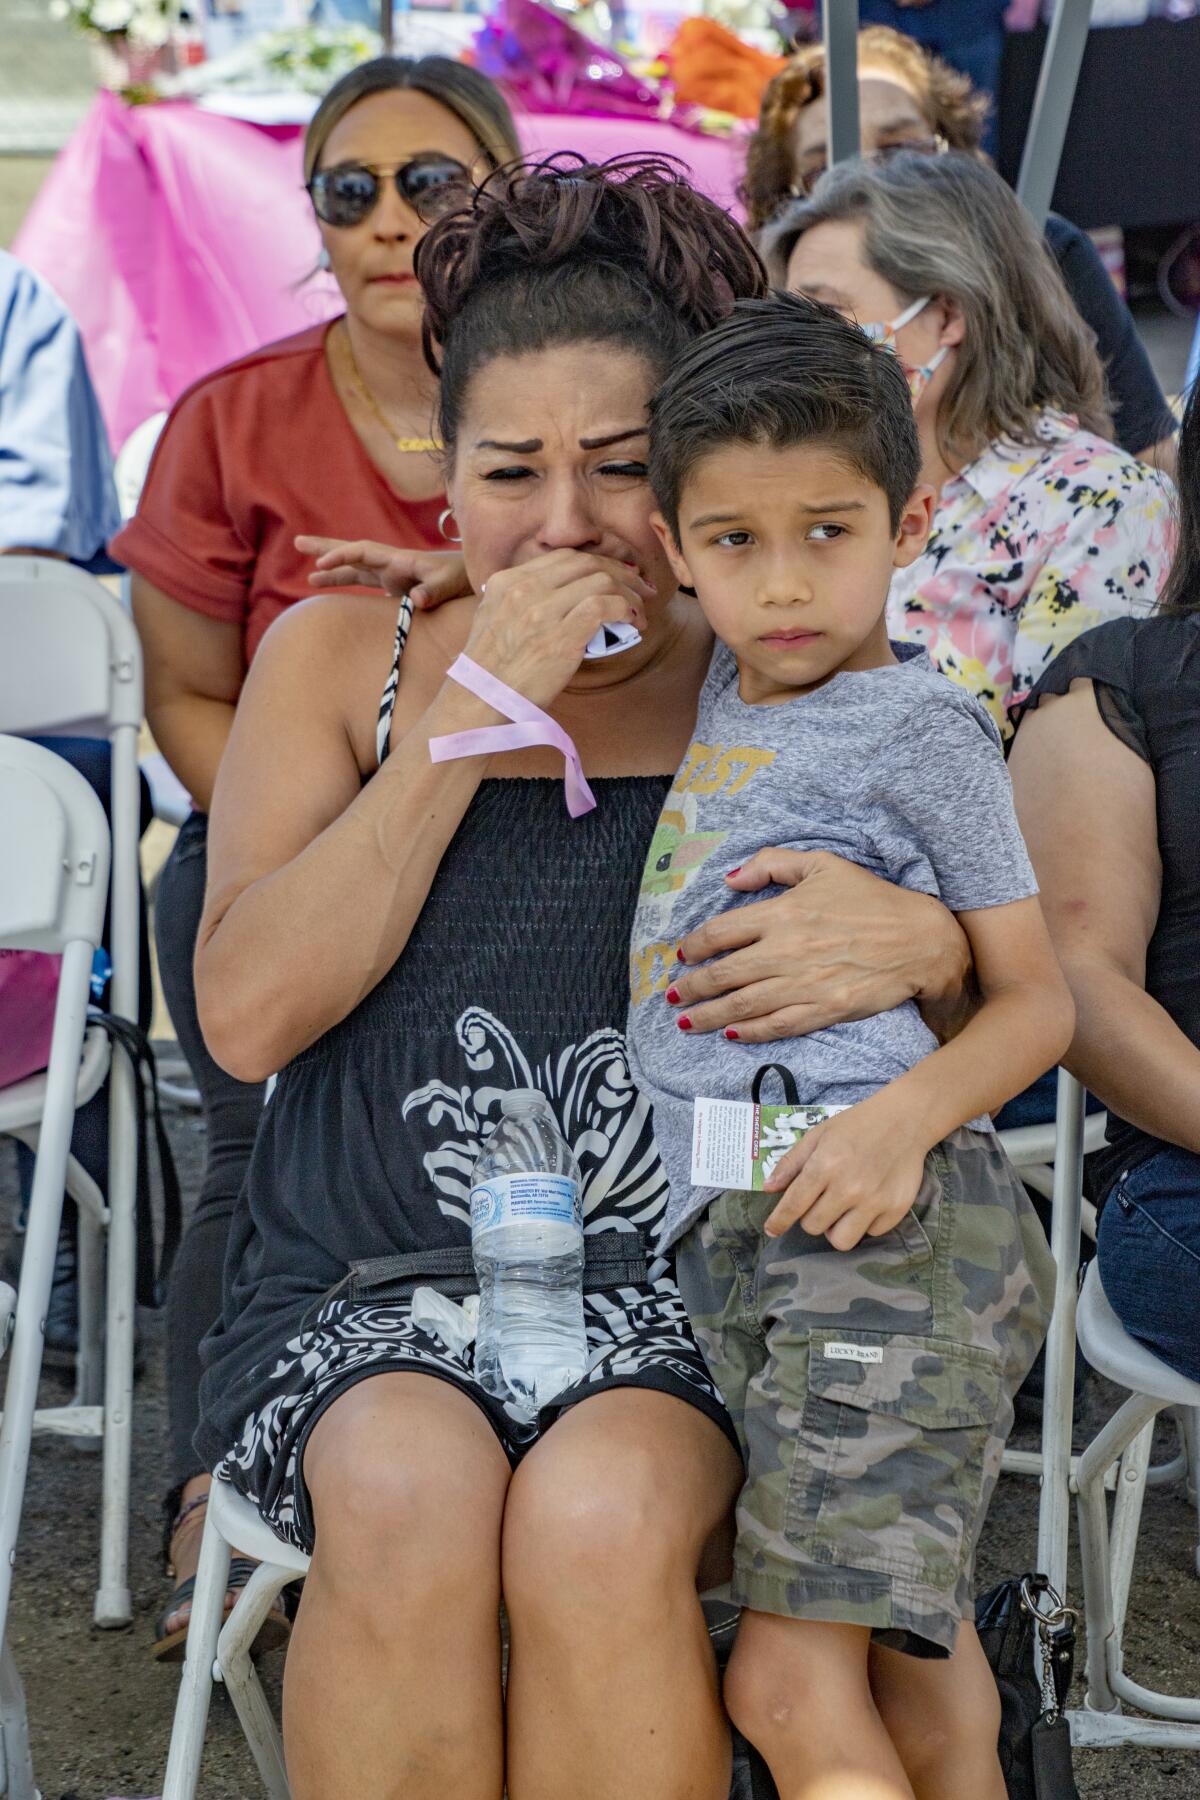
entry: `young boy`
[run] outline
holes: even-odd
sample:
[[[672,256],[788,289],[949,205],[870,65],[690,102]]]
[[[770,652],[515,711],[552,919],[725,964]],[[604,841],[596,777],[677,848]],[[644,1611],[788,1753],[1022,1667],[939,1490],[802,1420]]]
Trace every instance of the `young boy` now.
[[[1053,1273],[1043,1234],[986,1116],[1060,1058],[1072,1034],[1072,1004],[1045,931],[994,725],[976,701],[935,672],[924,653],[889,642],[884,617],[890,574],[923,552],[932,515],[903,368],[831,309],[780,295],[746,304],[690,348],[670,374],[652,410],[651,466],[660,535],[679,581],[694,592],[718,639],[692,743],[667,800],[647,861],[632,938],[630,1044],[635,1077],[650,1099],[672,1191],[663,1242],[676,1248],[679,1288],[738,1429],[748,1470],[738,1507],[733,1595],[745,1609],[725,1688],[730,1714],[768,1762],[783,1800],[1003,1800],[996,1689],[969,1620],[974,1550],[1012,1418],[1011,1400],[1045,1333]],[[941,897],[970,941],[982,1003],[961,1034],[940,1049],[914,1005],[764,1046],[694,1029],[672,985],[678,943],[702,921],[767,884],[736,869],[763,846],[832,851],[902,885]],[[762,1063],[781,1070],[802,1106],[837,1107],[789,1151],[763,1193],[691,1186],[692,1110],[697,1099],[747,1100]]]

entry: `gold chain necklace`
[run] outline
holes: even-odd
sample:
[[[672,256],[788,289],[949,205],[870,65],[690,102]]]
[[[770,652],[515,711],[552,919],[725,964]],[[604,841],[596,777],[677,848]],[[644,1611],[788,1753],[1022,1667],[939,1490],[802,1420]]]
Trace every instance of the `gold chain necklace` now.
[[[401,453],[427,453],[441,451],[444,447],[442,441],[435,437],[399,437],[395,432],[374,395],[368,387],[359,371],[348,329],[344,329],[343,337],[349,362],[349,369],[353,384],[359,395]]]

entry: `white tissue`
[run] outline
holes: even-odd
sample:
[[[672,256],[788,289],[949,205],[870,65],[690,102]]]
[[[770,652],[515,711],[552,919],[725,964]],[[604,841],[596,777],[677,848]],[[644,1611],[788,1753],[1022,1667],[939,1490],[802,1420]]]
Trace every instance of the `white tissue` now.
[[[479,1306],[478,1294],[468,1295],[461,1306],[427,1285],[415,1289],[412,1297],[411,1318],[413,1323],[437,1336],[452,1353],[461,1357],[476,1335]]]
[[[641,635],[634,626],[626,622],[616,622],[602,627],[589,641],[585,651],[585,660],[597,660],[620,653],[633,647],[641,641]]]

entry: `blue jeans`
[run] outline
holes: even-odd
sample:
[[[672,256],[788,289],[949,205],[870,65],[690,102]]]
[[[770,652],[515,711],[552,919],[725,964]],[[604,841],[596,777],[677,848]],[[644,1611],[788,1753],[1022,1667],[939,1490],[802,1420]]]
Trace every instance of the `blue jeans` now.
[[[1102,1213],[1097,1242],[1098,1263],[1105,1294],[1127,1331],[1173,1369],[1200,1382],[1200,1155],[1173,1146],[1132,1167],[1114,1184]]]

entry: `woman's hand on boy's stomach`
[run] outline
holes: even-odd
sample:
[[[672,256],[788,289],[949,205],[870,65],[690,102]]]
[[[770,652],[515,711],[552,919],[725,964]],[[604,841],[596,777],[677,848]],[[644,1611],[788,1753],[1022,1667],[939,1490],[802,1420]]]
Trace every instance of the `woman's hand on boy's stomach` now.
[[[921,1187],[928,1145],[906,1107],[891,1102],[886,1089],[813,1127],[780,1162],[765,1185],[770,1191],[782,1191],[780,1201],[765,1223],[766,1235],[778,1238],[798,1222],[808,1235],[825,1237],[833,1249],[850,1251],[866,1236],[879,1237],[894,1229],[912,1207]]]
[[[899,887],[830,852],[766,848],[725,877],[731,893],[752,894],[774,886],[786,891],[721,913],[682,939],[671,1004],[688,1017],[693,1032],[725,1031],[741,1042],[758,1043],[803,1036],[831,1025],[872,1016],[914,999],[921,1003],[959,990],[971,966],[965,935],[940,901]]]

